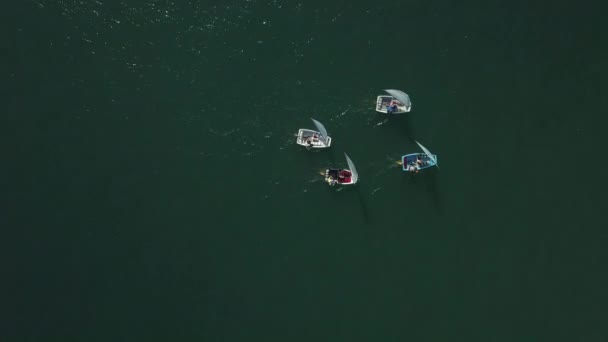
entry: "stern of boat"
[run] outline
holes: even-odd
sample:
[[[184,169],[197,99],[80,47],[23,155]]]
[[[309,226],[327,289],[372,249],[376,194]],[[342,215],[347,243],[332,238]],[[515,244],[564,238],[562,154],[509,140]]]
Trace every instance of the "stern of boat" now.
[[[297,134],[297,138],[296,140],[297,144],[302,144],[303,142],[302,138],[305,130],[303,129],[299,129],[299,130]]]
[[[386,103],[390,103],[390,102],[392,99],[392,97],[380,95],[380,96],[377,97],[376,107],[376,111],[382,113],[387,113]]]

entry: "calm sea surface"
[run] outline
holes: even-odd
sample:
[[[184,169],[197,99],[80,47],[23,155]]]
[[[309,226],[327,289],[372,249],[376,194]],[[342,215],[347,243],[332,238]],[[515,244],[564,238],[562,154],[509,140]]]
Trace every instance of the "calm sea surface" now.
[[[33,0],[6,5],[5,106],[3,113],[2,218],[3,295],[0,326],[4,341],[608,341],[608,293],[605,159],[600,138],[607,121],[608,33],[600,6],[556,2],[466,1],[244,1],[117,1]],[[388,119],[374,110],[376,96],[388,88],[400,89],[412,96],[413,112]],[[332,149],[312,152],[294,144],[298,128],[313,128],[310,116],[324,123],[333,138]],[[418,152],[417,140],[439,156],[439,167],[412,177],[396,164],[402,154]],[[345,151],[360,171],[360,184],[350,188],[328,188],[319,172],[327,167],[346,167]]]

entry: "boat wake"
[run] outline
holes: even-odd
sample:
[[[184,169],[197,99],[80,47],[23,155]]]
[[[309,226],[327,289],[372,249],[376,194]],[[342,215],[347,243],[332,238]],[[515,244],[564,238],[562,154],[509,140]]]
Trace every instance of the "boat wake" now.
[[[285,149],[291,145],[295,144],[294,139],[290,137],[291,138],[286,139],[282,145],[280,146],[279,147],[280,150],[284,150]],[[297,137],[297,134],[293,135]]]
[[[334,121],[332,120],[337,119],[345,115],[350,109],[349,107],[348,109],[347,109],[340,114],[330,119],[330,121]]]
[[[388,122],[390,120],[387,118],[383,120],[376,124],[375,126],[380,126]]]
[[[219,131],[212,128],[208,128],[207,131],[212,134],[218,136],[225,137],[239,132],[239,128],[223,131]]]

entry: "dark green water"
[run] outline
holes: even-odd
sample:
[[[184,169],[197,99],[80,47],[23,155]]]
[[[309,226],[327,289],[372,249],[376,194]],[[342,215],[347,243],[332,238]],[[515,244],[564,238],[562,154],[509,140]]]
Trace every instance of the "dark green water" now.
[[[389,1],[365,2],[227,1],[207,2],[35,0],[12,6],[5,73],[8,82],[3,140],[3,271],[2,341],[608,341],[605,206],[605,162],[601,156],[600,128],[605,125],[608,34],[599,8],[558,2],[549,3]],[[414,139],[438,154],[441,168],[412,177],[403,173],[395,162],[402,154],[418,151]],[[300,127],[312,127],[311,116],[325,123],[334,140],[331,150],[312,153],[295,145],[293,135]],[[375,99],[386,88],[402,89],[412,96],[413,112],[389,120],[373,111]],[[360,182],[355,188],[339,190],[323,183],[319,171],[328,166],[345,166],[343,151],[348,153],[359,169]]]

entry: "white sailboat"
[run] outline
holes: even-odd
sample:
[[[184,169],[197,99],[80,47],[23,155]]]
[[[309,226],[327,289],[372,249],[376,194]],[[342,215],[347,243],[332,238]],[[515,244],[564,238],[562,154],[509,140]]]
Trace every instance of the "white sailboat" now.
[[[384,90],[390,95],[381,95],[377,97],[376,111],[381,113],[390,114],[397,114],[406,113],[411,111],[412,104],[409,95],[400,90],[390,89]]]
[[[339,185],[355,185],[358,181],[358,174],[354,164],[345,152],[345,156],[349,169],[336,169],[330,168],[326,170],[325,175],[325,180],[330,186]]]
[[[323,124],[316,120],[311,118],[316,127],[318,131],[303,128],[298,131],[296,143],[299,145],[311,148],[327,148],[331,146],[331,142],[332,140],[330,136],[328,136],[327,132]]]

